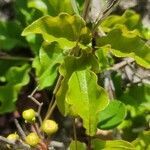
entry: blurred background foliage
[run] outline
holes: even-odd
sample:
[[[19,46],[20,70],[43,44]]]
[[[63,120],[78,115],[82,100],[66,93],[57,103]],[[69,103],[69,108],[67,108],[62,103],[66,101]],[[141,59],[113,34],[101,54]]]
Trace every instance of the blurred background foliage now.
[[[77,5],[74,5],[74,0],[62,0],[64,1],[56,0],[17,0],[13,1],[9,0],[0,0],[0,114],[5,114],[14,111],[16,108],[16,100],[22,101],[18,97],[24,87],[29,85],[33,76],[35,77],[33,69],[38,70],[39,66],[36,61],[39,56],[39,52],[41,45],[43,41],[41,35],[32,34],[25,37],[21,36],[21,34],[25,27],[26,27],[39,18],[45,15],[57,16],[61,12],[66,12],[70,14],[74,14],[75,13],[80,14],[82,10],[83,6],[84,0],[76,0]],[[150,122],[150,87],[149,83],[140,84],[136,83],[133,83],[129,86],[126,85],[131,81],[122,80],[122,73],[114,72],[112,76],[116,91],[116,98],[125,104],[127,109],[127,115],[125,119],[117,128],[117,130],[121,130],[121,134],[122,138],[129,141],[133,141],[134,145],[136,145],[137,149],[143,149],[148,150],[149,148],[150,135],[149,131],[143,131],[145,130],[149,130]],[[123,0],[111,16],[108,17],[102,22],[101,27],[106,34],[112,31],[112,29],[121,29],[124,31],[131,31],[136,35],[140,36],[144,41],[150,40],[150,0],[139,0],[127,1]],[[42,89],[48,88],[48,90],[51,90],[55,81],[57,74],[56,74],[52,85],[44,85]],[[105,53],[98,53],[100,59],[101,57],[103,61],[108,62],[105,56]],[[34,83],[35,85],[36,80],[41,74],[36,73],[37,76]],[[133,10],[131,10],[124,12],[128,7]],[[109,66],[101,66],[105,69]],[[149,56],[146,60],[150,61]],[[114,62],[110,63],[114,65]],[[117,59],[114,61],[117,62]],[[40,66],[41,68],[44,66]]]

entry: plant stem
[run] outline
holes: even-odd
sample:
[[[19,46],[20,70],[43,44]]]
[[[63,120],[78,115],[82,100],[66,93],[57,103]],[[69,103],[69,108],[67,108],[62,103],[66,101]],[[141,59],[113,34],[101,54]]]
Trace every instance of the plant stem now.
[[[91,137],[89,135],[88,140],[88,144],[87,149],[90,150],[91,150]]]
[[[48,111],[45,118],[43,119],[45,120],[49,118],[50,118],[50,117],[54,110],[57,105],[57,104],[56,100],[55,100],[52,106]]]
[[[119,4],[120,0],[113,0],[110,5],[106,8],[104,12],[102,12],[102,15],[101,19],[99,14],[98,17],[96,20],[95,24],[93,28],[93,32],[91,33],[94,33],[97,29],[103,19],[104,19],[112,12],[115,7]],[[101,13],[100,12],[100,14],[101,14]]]
[[[38,85],[29,96],[28,94],[28,98],[30,98],[34,103],[38,105],[38,109],[37,116],[39,120],[41,126],[42,122],[42,119],[40,115],[43,104],[43,102],[40,103],[39,101],[34,98],[34,96],[33,96],[38,89]]]
[[[91,1],[92,0],[85,0],[83,12],[82,16],[84,19],[85,20],[86,20],[88,13],[89,8]]]
[[[16,57],[7,55],[5,56],[0,56],[0,60],[16,60],[29,61],[33,61],[33,58],[21,57]]]
[[[0,136],[0,141],[2,141],[3,142],[11,145],[15,145],[15,142],[13,142],[2,136]]]
[[[77,135],[76,130],[75,119],[73,119],[73,131],[75,143],[75,150],[77,150]]]
[[[109,69],[116,71],[121,68],[125,66],[130,63],[134,62],[134,59],[132,58],[127,58],[125,59],[117,64],[116,64],[111,68]]]
[[[32,125],[38,136],[42,139],[43,139],[43,137],[40,132],[40,130],[37,124],[35,123],[32,124]]]
[[[53,101],[55,102],[53,104],[51,103],[50,102],[48,110],[44,119],[45,120],[49,118],[50,118],[50,117],[54,110],[57,105],[57,104],[56,100],[54,100],[55,96],[55,95],[57,92],[60,86],[61,82],[63,78],[63,76],[59,75],[56,85],[53,91],[52,101]]]
[[[19,133],[20,133],[21,136],[24,141],[25,141],[26,137],[26,135],[19,123],[17,119],[14,120],[14,121]]]

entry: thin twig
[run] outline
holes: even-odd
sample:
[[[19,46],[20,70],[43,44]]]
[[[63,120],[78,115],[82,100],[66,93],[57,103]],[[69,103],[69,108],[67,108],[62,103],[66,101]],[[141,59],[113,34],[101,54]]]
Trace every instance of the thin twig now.
[[[15,142],[11,141],[6,138],[2,136],[0,136],[0,141],[1,141],[8,144],[13,145],[15,145]]]
[[[29,61],[33,61],[33,58],[23,57],[12,56],[6,55],[2,55],[4,56],[0,56],[0,60],[16,60]]]
[[[40,138],[43,139],[43,136],[42,136],[39,128],[37,124],[38,123],[33,123],[32,125],[35,131]]]
[[[50,147],[56,147],[62,149],[64,149],[65,146],[64,145],[62,142],[55,141],[51,141],[50,143]]]
[[[86,19],[88,14],[89,8],[91,1],[92,0],[85,0],[83,12],[82,16],[84,19],[85,21]]]
[[[42,122],[42,119],[40,115],[43,104],[43,102],[40,103],[39,101],[34,98],[34,96],[33,96],[38,89],[38,85],[29,96],[28,94],[28,98],[30,98],[34,103],[38,105],[38,106],[37,116],[38,118],[41,126]]]
[[[111,68],[109,69],[115,71],[116,71],[121,68],[125,66],[130,63],[134,62],[134,59],[132,58],[126,58],[126,59],[116,64]]]
[[[102,17],[100,18],[101,11],[100,14],[99,13],[98,18],[96,20],[95,24],[93,28],[93,33],[94,33],[102,21],[104,19],[113,11],[113,7],[114,8],[119,4],[120,0],[116,0],[112,1],[112,2],[109,6],[109,7],[105,9],[106,10],[102,13]]]
[[[50,118],[50,117],[54,110],[57,105],[57,104],[56,100],[54,100],[55,96],[55,95],[57,92],[61,84],[61,82],[63,78],[64,77],[60,75],[58,78],[56,85],[53,91],[52,101],[53,101],[55,102],[53,103],[54,104],[50,103],[48,110],[44,119],[45,120],[49,118]]]
[[[115,96],[115,88],[113,82],[111,78],[110,72],[106,72],[105,75],[104,86],[109,95],[110,100],[113,100]]]
[[[55,100],[52,106],[48,111],[45,118],[43,119],[45,120],[49,118],[50,118],[50,117],[54,110],[57,105],[57,104],[56,100]]]
[[[20,133],[20,135],[25,142],[26,136],[26,135],[22,128],[17,119],[14,119],[14,121],[19,133]]]

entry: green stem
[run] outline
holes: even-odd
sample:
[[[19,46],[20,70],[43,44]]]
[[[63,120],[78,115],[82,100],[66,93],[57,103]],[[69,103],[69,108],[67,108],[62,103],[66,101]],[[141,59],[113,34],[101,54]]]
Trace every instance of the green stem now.
[[[0,60],[16,60],[29,61],[33,61],[33,58],[21,57],[7,56],[0,56]]]
[[[61,82],[63,78],[61,75],[60,75],[57,81],[56,85],[54,89],[52,99],[52,103],[54,101],[54,103],[53,104],[51,103],[50,102],[49,107],[46,115],[44,119],[45,120],[49,118],[50,118],[50,117],[54,110],[57,105],[57,104],[56,100],[54,100],[55,96],[55,95],[57,92],[60,86]]]
[[[45,120],[49,118],[50,118],[50,117],[54,110],[57,105],[57,104],[56,100],[55,100],[52,106],[48,111],[45,118],[43,119]]]

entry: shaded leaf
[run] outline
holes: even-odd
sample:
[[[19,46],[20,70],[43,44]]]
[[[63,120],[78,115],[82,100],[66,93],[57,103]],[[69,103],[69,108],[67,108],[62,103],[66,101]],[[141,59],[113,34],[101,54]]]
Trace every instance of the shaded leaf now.
[[[58,43],[54,42],[50,44],[46,43],[44,43],[41,48],[39,53],[39,57],[37,57],[35,58],[32,66],[37,70],[35,70],[36,72],[37,79],[38,81],[39,89],[42,89],[53,85],[53,84],[56,79],[58,73],[57,69],[59,64],[62,62],[63,58],[63,52],[61,48],[59,47]]]
[[[150,112],[150,85],[148,84],[144,84],[140,85],[132,85],[132,86],[127,88],[124,93],[119,99],[120,100],[127,105],[128,105],[128,109],[130,110],[131,114],[131,116],[135,117],[138,114],[140,114],[144,112]]]
[[[22,29],[18,22],[16,21],[0,21],[0,49],[2,49],[6,51],[6,50],[10,50],[15,47],[20,46],[26,46],[26,43],[23,37],[20,38],[20,36]]]
[[[7,73],[6,78],[7,78],[7,82],[8,82],[6,85],[2,86],[0,86],[0,100],[1,104],[0,109],[0,114],[2,114],[4,113],[13,111],[15,108],[15,103],[17,99],[18,95],[19,91],[20,93],[21,88],[27,84],[28,84],[29,80],[29,76],[28,74],[29,70],[29,66],[28,65],[24,65],[20,67],[11,67]]]
[[[70,110],[73,114],[78,115],[82,118],[83,122],[83,126],[86,128],[86,132],[87,134],[92,136],[95,135],[97,129],[98,117],[98,112],[102,111],[107,105],[109,99],[107,94],[104,89],[97,84],[97,80],[96,73],[95,75],[92,71],[86,70],[82,70],[84,71],[78,71],[73,73],[69,80],[68,85],[69,88],[68,89],[66,96],[66,101],[70,106],[71,110]],[[80,110],[79,108],[80,106]]]
[[[150,148],[150,141],[149,143],[150,139],[150,131],[145,131],[141,133],[140,134],[137,139],[132,142],[132,143],[136,148],[136,150],[143,150],[141,149],[145,150],[149,150]]]
[[[108,105],[103,111],[99,112],[99,122],[97,126],[100,129],[112,129],[119,125],[119,124],[124,120],[126,113],[125,105],[119,101],[113,100],[114,101],[110,101],[110,103]]]

